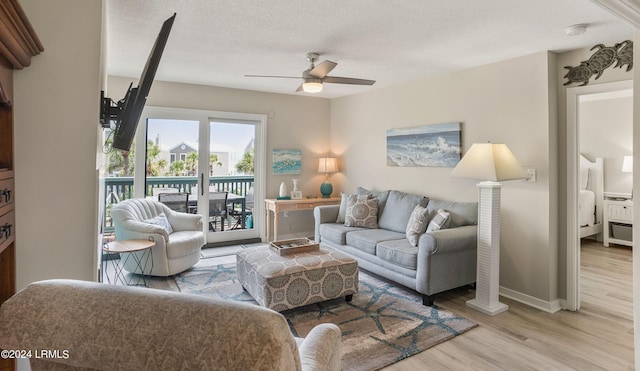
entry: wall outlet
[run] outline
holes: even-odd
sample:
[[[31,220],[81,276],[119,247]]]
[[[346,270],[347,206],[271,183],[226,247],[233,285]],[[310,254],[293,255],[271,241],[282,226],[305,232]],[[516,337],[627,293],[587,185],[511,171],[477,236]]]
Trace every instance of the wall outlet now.
[[[537,178],[536,169],[532,168],[526,168],[526,170],[529,176],[527,179],[524,180],[527,182],[536,182],[537,180]]]

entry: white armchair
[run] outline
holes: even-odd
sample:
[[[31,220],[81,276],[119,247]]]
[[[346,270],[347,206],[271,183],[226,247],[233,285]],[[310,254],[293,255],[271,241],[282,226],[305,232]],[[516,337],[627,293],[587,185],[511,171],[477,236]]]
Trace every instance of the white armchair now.
[[[111,211],[111,215],[114,222],[116,240],[126,240],[135,239],[152,240],[156,243],[152,248],[153,268],[149,265],[142,272],[132,259],[126,259],[124,267],[128,272],[156,276],[168,276],[177,274],[191,267],[199,261],[201,249],[204,244],[204,238],[202,220],[202,216],[194,214],[175,212],[165,205],[150,199],[129,199],[114,205]],[[161,225],[151,224],[149,220],[158,217],[163,212],[170,226],[169,231]]]

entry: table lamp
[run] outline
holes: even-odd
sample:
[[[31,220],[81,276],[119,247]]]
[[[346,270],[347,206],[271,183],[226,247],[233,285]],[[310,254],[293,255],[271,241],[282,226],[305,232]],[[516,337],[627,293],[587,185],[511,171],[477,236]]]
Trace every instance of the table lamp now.
[[[499,302],[499,265],[500,243],[500,190],[502,186],[501,181],[521,179],[527,179],[528,175],[505,144],[481,143],[475,143],[471,147],[453,170],[450,176],[480,180],[477,186],[479,190],[478,221],[476,295],[475,299],[467,301],[468,306],[492,316],[508,310],[508,305]]]
[[[333,173],[338,171],[336,162],[336,158],[329,157],[319,158],[318,173],[325,173],[325,181],[321,184],[320,189],[323,198],[329,198],[333,190],[332,184],[328,180],[328,174]]]

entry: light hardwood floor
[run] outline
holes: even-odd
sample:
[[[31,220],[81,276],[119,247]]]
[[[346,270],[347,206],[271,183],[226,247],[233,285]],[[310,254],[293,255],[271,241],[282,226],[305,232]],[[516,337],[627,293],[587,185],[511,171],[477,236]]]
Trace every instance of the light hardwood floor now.
[[[606,248],[600,243],[584,240],[581,249],[582,302],[578,312],[562,311],[550,314],[502,297],[501,301],[510,306],[509,311],[493,317],[485,315],[466,306],[466,300],[473,298],[473,292],[463,289],[450,292],[435,298],[437,306],[477,322],[479,327],[384,369],[389,370],[572,370],[633,370],[632,271],[632,256],[630,248],[616,245]]]

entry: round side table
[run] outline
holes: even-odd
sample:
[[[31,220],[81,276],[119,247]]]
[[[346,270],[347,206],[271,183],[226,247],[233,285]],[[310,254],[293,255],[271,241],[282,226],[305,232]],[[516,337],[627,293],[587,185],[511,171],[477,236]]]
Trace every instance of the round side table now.
[[[151,264],[149,271],[153,270],[153,260],[151,247],[155,245],[155,241],[143,240],[123,240],[119,241],[113,241],[103,245],[103,270],[102,274],[104,283],[104,277],[106,277],[109,284],[120,284],[130,286],[149,286],[148,278],[144,273],[147,269],[147,265]],[[127,272],[123,269],[129,259],[132,259],[135,264],[137,274]],[[106,254],[113,254],[120,253],[120,259],[106,259]],[[112,262],[111,267],[112,271],[109,271],[108,262]]]

